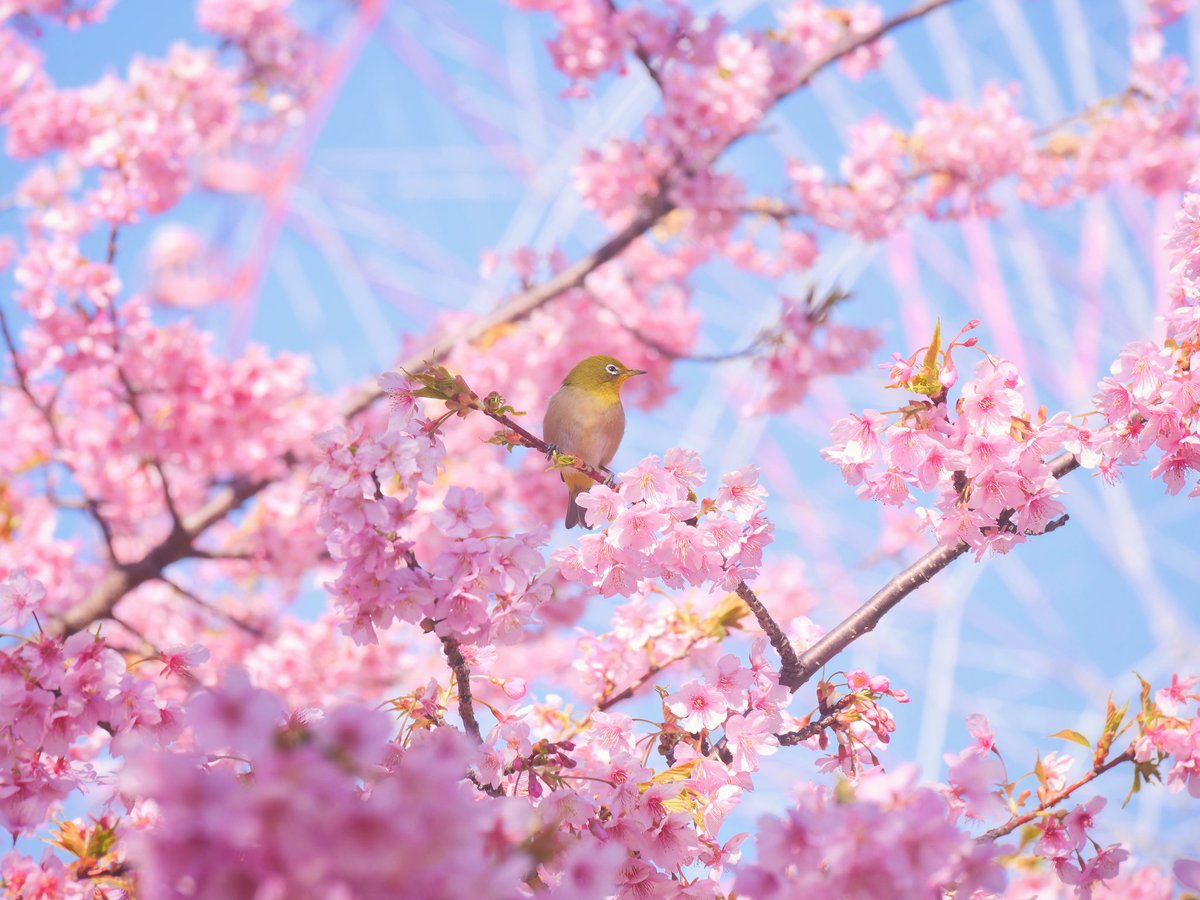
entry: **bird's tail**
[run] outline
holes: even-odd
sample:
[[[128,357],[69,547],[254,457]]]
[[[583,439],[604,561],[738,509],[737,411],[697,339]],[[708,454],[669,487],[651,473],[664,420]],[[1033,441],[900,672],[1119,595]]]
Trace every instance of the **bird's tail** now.
[[[569,495],[565,519],[565,527],[569,529],[574,527],[578,524],[590,529],[585,517],[585,509],[578,504],[577,497],[592,485],[589,479],[587,484],[581,487],[568,484],[569,490]]]

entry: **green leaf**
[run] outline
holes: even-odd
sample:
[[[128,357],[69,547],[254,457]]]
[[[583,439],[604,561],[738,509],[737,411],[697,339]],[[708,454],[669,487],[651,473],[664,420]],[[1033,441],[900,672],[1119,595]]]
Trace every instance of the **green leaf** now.
[[[1037,756],[1035,764],[1034,773],[1040,787],[1045,787],[1047,779],[1046,773],[1039,753]]]
[[[1135,768],[1134,773],[1134,777],[1132,785],[1122,804],[1122,808],[1126,807],[1134,794],[1140,792],[1141,782],[1140,770]]]
[[[938,319],[935,325],[935,330],[929,347],[923,361],[923,368],[928,372],[936,372],[937,368],[937,360],[940,349],[940,319]]]
[[[1070,729],[1063,729],[1048,737],[1057,738],[1070,741],[1079,744],[1088,749],[1091,749],[1090,741],[1084,736],[1078,732]]]
[[[511,453],[514,448],[520,441],[519,436],[514,432],[504,429],[495,432],[492,437],[486,440],[485,443],[500,445],[504,447]]]
[[[581,461],[579,457],[570,454],[562,453],[555,453],[551,462],[550,469],[572,468],[578,465]]]

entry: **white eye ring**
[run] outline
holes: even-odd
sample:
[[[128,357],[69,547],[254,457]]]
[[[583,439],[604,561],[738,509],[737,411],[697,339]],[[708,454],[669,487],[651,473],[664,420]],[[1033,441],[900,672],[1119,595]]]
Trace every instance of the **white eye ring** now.
[[[619,374],[619,370],[617,366],[613,364],[609,364],[605,367],[608,374],[615,376]]]

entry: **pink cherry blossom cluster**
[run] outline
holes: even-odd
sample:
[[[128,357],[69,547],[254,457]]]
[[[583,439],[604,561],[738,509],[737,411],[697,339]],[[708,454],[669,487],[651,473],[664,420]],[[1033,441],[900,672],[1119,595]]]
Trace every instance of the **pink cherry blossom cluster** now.
[[[188,159],[229,146],[237,130],[240,95],[236,72],[220,67],[215,53],[176,44],[165,60],[135,59],[124,81],[112,76],[80,89],[57,89],[40,69],[34,70],[2,116],[7,129],[7,153],[16,158],[36,158],[56,151],[65,155],[58,168],[37,167],[17,190],[24,204],[61,204],[63,194],[92,169],[96,174],[95,186],[88,186],[73,217],[39,216],[47,230],[77,236],[97,220],[115,223],[132,222],[142,214],[160,212],[174,205],[189,185]],[[155,141],[145,141],[145,134],[155,134]]]
[[[682,6],[671,7],[660,17],[640,8],[616,13],[600,0],[549,3],[563,26],[563,42],[578,22],[603,18],[605,30],[588,32],[590,42],[603,35],[603,50],[593,44],[588,54],[572,53],[570,65],[558,65],[572,77],[590,77],[621,62],[630,51],[638,52],[662,88],[662,111],[649,114],[644,123],[645,138],[634,140],[615,138],[601,149],[587,151],[577,171],[577,183],[586,200],[607,219],[621,221],[669,187],[670,202],[690,215],[689,233],[719,245],[738,222],[744,188],[739,178],[711,171],[710,165],[728,145],[753,129],[782,97],[794,90],[806,67],[852,35],[867,33],[882,21],[882,10],[873,4],[859,4],[851,10],[842,10],[805,0],[780,10],[778,28],[733,32],[721,18],[696,19]],[[842,67],[857,77],[879,64],[887,41],[876,41],[842,57]],[[579,64],[585,58],[594,65]]]
[[[1065,729],[1054,736],[1089,748],[1093,770],[1069,785],[1067,777],[1076,760],[1057,751],[1038,757],[1031,774],[1037,781],[1036,791],[1018,789],[1025,776],[1010,782],[990,725],[982,715],[971,716],[967,723],[974,742],[960,753],[945,755],[949,769],[948,784],[943,790],[955,820],[961,812],[973,821],[1005,821],[1005,826],[988,834],[1006,835],[1021,825],[1033,825],[1039,835],[1025,861],[1048,860],[1056,877],[1079,896],[1140,896],[1120,889],[1145,882],[1147,897],[1173,897],[1168,881],[1155,869],[1118,874],[1131,853],[1119,844],[1103,846],[1092,836],[1107,800],[1100,795],[1067,808],[1065,801],[1097,776],[1123,761],[1138,765],[1133,790],[1149,778],[1162,779],[1162,769],[1169,765],[1165,780],[1174,791],[1186,789],[1200,797],[1200,743],[1196,737],[1200,732],[1200,676],[1172,676],[1171,685],[1156,692],[1143,680],[1141,706],[1135,720],[1123,727],[1126,708],[1117,709],[1110,701],[1103,732],[1094,744],[1077,732]],[[1136,726],[1136,736],[1126,750],[1114,755],[1113,742],[1131,726]],[[1033,795],[1038,805],[1032,811],[1022,812]],[[1054,886],[1048,883],[1042,889],[1053,894]],[[1180,860],[1186,870],[1191,862]]]
[[[826,315],[816,313],[811,305],[786,297],[779,323],[767,333],[764,349],[754,357],[754,365],[763,378],[765,395],[756,400],[752,408],[753,412],[780,412],[796,406],[806,398],[814,379],[856,371],[866,363],[881,341],[875,330],[830,321]]]
[[[248,122],[245,136],[252,136],[256,142],[276,139],[286,127],[298,124],[311,100],[319,77],[322,47],[316,39],[302,29],[289,13],[290,0],[200,0],[196,16],[201,27],[222,37],[242,53],[242,76],[253,82],[265,97],[262,106],[265,114],[262,119]]]
[[[140,890],[154,897],[186,892],[199,896],[436,896],[450,890],[455,896],[512,897],[533,863],[523,843],[535,830],[532,812],[525,802],[496,800],[477,795],[462,777],[473,755],[466,740],[448,728],[422,733],[405,748],[388,742],[392,726],[385,713],[345,705],[323,714],[313,709],[290,714],[274,694],[252,687],[244,675],[233,669],[215,686],[192,695],[184,717],[195,739],[194,752],[143,750],[134,752],[119,781],[124,794],[152,799],[156,810],[151,820],[128,836],[130,858],[137,866]]]
[[[765,816],[760,819],[756,836],[757,861],[737,867],[733,888],[739,895],[754,900],[803,896],[871,899],[884,896],[936,896],[949,889],[968,897],[978,890],[1000,892],[1006,880],[996,859],[1001,849],[990,843],[978,843],[954,824],[948,804],[935,789],[918,784],[917,768],[909,763],[889,772],[874,768],[852,783],[843,783],[835,790],[811,783],[797,790],[795,805],[783,817]]]
[[[1020,172],[1032,149],[1033,124],[1015,115],[1014,90],[988,84],[976,109],[957,101],[943,101],[932,98],[922,100],[917,121],[909,138],[909,155],[915,170],[929,178],[929,187],[918,197],[922,212],[931,219],[971,214],[990,215],[999,209],[986,195],[994,183]]]
[[[158,696],[154,679],[127,670],[124,658],[97,635],[81,632],[62,640],[43,633],[17,637],[17,644],[0,648],[0,783],[0,824],[14,834],[28,834],[44,822],[52,808],[73,792],[84,790],[99,780],[95,762],[106,744],[115,755],[124,752],[125,740],[134,730],[145,739],[172,740],[180,730],[178,706]],[[0,584],[0,625],[21,630],[38,611],[44,613],[45,587],[18,570]],[[106,742],[94,739],[101,728],[112,738]]]
[[[44,17],[52,21],[60,22],[72,28],[76,28],[84,24],[92,24],[102,21],[116,0],[3,0],[0,4],[0,25],[13,22],[21,26],[36,28],[37,17]]]
[[[886,697],[903,704],[911,701],[908,692],[891,686],[890,679],[882,675],[871,675],[860,668],[844,673],[837,673],[817,684],[818,710],[798,722],[802,727],[819,714],[820,733],[804,742],[813,750],[829,751],[832,737],[837,749],[818,759],[818,770],[824,772],[840,772],[847,776],[856,776],[867,769],[881,765],[878,752],[886,748],[896,727],[895,721],[889,709],[880,704]]]
[[[912,212],[907,198],[910,182],[903,135],[881,117],[871,117],[854,124],[848,136],[848,152],[839,165],[844,182],[830,180],[820,165],[795,161],[788,165],[787,173],[801,213],[823,226],[849,232],[869,240],[883,238],[899,229]]]
[[[915,213],[934,219],[997,215],[1003,207],[992,195],[995,186],[1012,179],[1020,196],[1040,205],[1059,205],[1113,184],[1133,184],[1151,194],[1166,194],[1184,187],[1200,155],[1200,95],[1187,84],[1188,69],[1181,56],[1165,55],[1161,28],[1175,18],[1167,6],[1154,14],[1134,37],[1131,88],[1111,102],[1101,103],[1076,121],[1042,130],[1018,112],[1015,88],[988,83],[976,108],[958,101],[922,100],[916,122],[907,134],[880,117],[867,118],[851,127],[848,150],[834,179],[821,166],[794,160],[787,170],[798,205],[789,214],[806,216],[827,227],[850,232],[871,241],[894,234]],[[1040,131],[1049,131],[1049,138],[1036,138]]]
[[[739,35],[728,30],[723,16],[700,17],[680,3],[669,3],[660,11],[652,11],[639,4],[620,11],[604,0],[511,0],[519,8],[551,12],[561,31],[548,45],[555,65],[574,82],[569,94],[580,98],[587,95],[585,83],[613,70],[623,73],[635,53],[662,83],[665,93],[694,109],[696,125],[702,129],[724,117],[736,120],[744,110],[757,119],[747,99],[768,90],[778,95],[794,89],[796,76],[810,60],[820,58],[850,35],[865,34],[883,22],[882,7],[861,2],[847,8],[828,6],[815,0],[798,0],[778,9],[776,27]],[[842,70],[855,79],[878,66],[890,43],[882,39],[858,48],[841,59]],[[760,58],[748,65],[748,53]]]
[[[751,465],[723,476],[716,498],[699,501],[693,493],[706,479],[697,453],[672,447],[661,459],[653,454],[619,476],[617,489],[600,484],[578,498],[590,526],[605,525],[602,533],[584,536],[577,544],[556,552],[553,558],[564,578],[584,581],[605,596],[630,595],[644,584],[658,580],[671,587],[708,584],[729,588],[754,575],[761,562],[762,548],[772,541],[772,527],[763,514],[765,491],[758,483],[758,470]]]
[[[214,479],[277,478],[285,473],[287,456],[310,456],[311,436],[329,417],[329,402],[304,391],[308,362],[292,355],[273,359],[256,346],[239,359],[227,360],[214,351],[210,336],[183,322],[165,328],[152,324],[144,299],[134,299],[123,308],[122,336],[114,347],[111,335],[98,342],[69,332],[75,324],[96,332],[100,318],[85,319],[67,306],[52,305],[47,315],[25,330],[25,357],[31,393],[46,405],[54,397],[53,426],[26,396],[10,391],[0,403],[22,439],[0,450],[0,460],[14,472],[30,468],[30,448],[42,448],[33,465],[51,462],[68,472],[71,480],[61,490],[90,497],[108,525],[115,550],[133,556],[173,526],[166,518],[165,476],[175,509],[193,509],[204,503]],[[270,539],[271,526],[264,523],[262,540],[250,541],[251,529],[242,538],[243,549],[262,549],[261,561],[295,570],[295,556],[280,539]],[[18,480],[12,493],[36,520],[37,501],[22,499],[28,486]],[[45,535],[35,527],[21,530],[16,546],[42,542]],[[48,507],[41,514],[52,532],[57,513]],[[161,459],[161,474],[146,462]],[[6,549],[0,549],[0,565],[7,557]],[[297,547],[314,548],[311,539]]]
[[[1158,28],[1169,25],[1183,16],[1189,5],[1189,0],[1148,0],[1147,4],[1152,26]]]
[[[1129,852],[1117,843],[1101,848],[1088,832],[1096,826],[1095,817],[1108,803],[1104,797],[1097,796],[1084,804],[1079,804],[1061,814],[1042,818],[1038,824],[1041,834],[1037,843],[1037,850],[1043,857],[1052,861],[1056,873],[1063,883],[1084,890],[1100,882],[1109,881],[1118,875],[1122,863],[1129,858]],[[1090,849],[1093,853],[1085,858],[1084,854]]]
[[[594,710],[578,728],[555,707],[524,707],[503,716],[486,740],[476,772],[480,781],[509,795],[523,796],[536,803],[542,819],[553,818],[601,856],[609,885],[655,897],[669,891],[678,868],[698,861],[712,870],[694,879],[689,896],[716,897],[716,879],[724,866],[736,860],[743,834],[722,842],[719,833],[725,816],[752,787],[751,773],[758,769],[760,757],[776,753],[780,746],[776,733],[791,721],[785,710],[791,697],[763,657],[764,640],[753,649],[749,668],[733,654],[723,655],[673,694],[663,690],[663,723],[641,734],[630,715]],[[562,861],[542,871],[548,884],[555,885],[572,872],[574,853],[570,850]],[[656,743],[669,768],[656,773],[648,754]],[[707,750],[722,728],[726,762]],[[574,736],[563,740],[564,729]]]
[[[547,43],[554,65],[577,84],[570,93],[577,96],[587,95],[581,82],[593,80],[606,72],[622,65],[626,52],[633,46],[634,40],[630,28],[635,17],[633,13],[619,11],[605,0],[511,0],[520,9],[546,11],[554,15],[561,30],[559,34]]]
[[[915,356],[892,367],[892,386],[908,388],[926,397],[899,409],[895,423],[873,409],[837,422],[832,432],[839,442],[822,454],[840,466],[849,483],[860,485],[859,494],[898,507],[912,499],[911,487],[940,492],[935,508],[921,513],[943,542],[962,540],[979,553],[988,548],[1002,553],[1029,534],[1038,534],[1064,510],[1055,498],[1061,492],[1044,459],[1061,448],[1070,451],[1084,468],[1096,468],[1111,481],[1120,476],[1118,467],[1139,463],[1154,449],[1161,454],[1150,476],[1162,477],[1169,493],[1181,491],[1190,473],[1200,471],[1200,379],[1191,361],[1200,343],[1200,306],[1196,301],[1200,276],[1200,195],[1189,193],[1168,243],[1176,279],[1172,287],[1165,344],[1137,340],[1125,346],[1111,368],[1112,374],[1100,382],[1094,403],[1107,422],[1096,430],[1074,423],[1066,413],[1030,420],[1021,392],[1023,381],[1012,363],[988,355],[975,367],[974,378],[963,385],[952,417],[944,395],[959,377],[948,348],[940,365],[934,347],[920,366]]]
[[[1200,213],[1200,193],[1191,192],[1186,195],[1167,244],[1174,279],[1171,288],[1166,341],[1160,345],[1145,340],[1126,345],[1111,368],[1112,374],[1101,381],[1094,401],[1108,423],[1081,442],[1078,455],[1083,466],[1099,466],[1105,477],[1116,478],[1116,466],[1136,464],[1152,452],[1160,454],[1150,476],[1162,478],[1169,493],[1179,493],[1193,473],[1200,472],[1200,374],[1194,360],[1200,345]],[[1195,484],[1190,496],[1200,496],[1200,483]]]
[[[645,596],[638,593],[612,611],[612,628],[605,633],[584,635],[579,638],[577,654],[571,665],[579,676],[578,691],[603,707],[623,690],[632,686],[647,672],[661,670],[717,644],[722,633],[720,612],[707,612],[701,591],[692,589],[675,596]]]
[[[961,814],[974,821],[994,820],[1008,813],[1008,806],[1001,795],[1000,786],[1007,782],[1005,767],[995,744],[995,736],[985,716],[975,714],[967,718],[967,727],[975,741],[958,753],[946,753],[944,758],[948,768],[948,783],[943,793],[950,808],[952,820],[957,821]],[[1072,763],[1071,757],[1064,757],[1061,765],[1056,754],[1049,754],[1043,764],[1044,771],[1052,773],[1057,777]],[[1053,783],[1062,788],[1057,779]]]
[[[396,627],[378,634],[378,644],[357,645],[341,631],[342,617],[331,610],[312,622],[292,617],[283,618],[269,635],[250,642],[248,647],[224,641],[217,646],[224,654],[213,662],[243,665],[255,685],[271,691],[281,698],[292,708],[316,707],[329,708],[347,703],[372,705],[395,690],[398,672],[404,672],[404,684],[414,684],[436,676],[444,677],[444,661],[423,652],[411,635]]]
[[[1166,761],[1170,763],[1165,780],[1172,791],[1186,791],[1193,797],[1200,798],[1200,686],[1200,676],[1181,677],[1174,675],[1170,686],[1155,692],[1153,705],[1148,704],[1140,735],[1134,746],[1136,762],[1141,763]]]
[[[985,354],[966,383],[952,411],[946,394],[959,375],[951,353],[957,347],[974,347],[974,338],[961,342],[956,339],[939,355],[937,340],[926,352],[924,362],[897,357],[890,386],[912,390],[918,397],[896,412],[893,419],[873,409],[838,420],[831,431],[836,443],[822,451],[823,457],[839,466],[848,484],[857,485],[859,496],[899,507],[913,500],[913,488],[935,493],[934,506],[919,511],[942,543],[966,542],[980,557],[987,550],[1003,554],[1030,535],[1041,534],[1065,509],[1056,497],[1063,492],[1045,459],[1071,442],[1073,433],[1065,415],[1030,421],[1022,394],[1023,380],[1013,363]]]
[[[383,434],[376,438],[341,427],[317,436],[323,459],[312,473],[313,495],[322,502],[318,526],[341,573],[328,587],[347,621],[347,630],[359,643],[375,643],[378,629],[387,629],[394,620],[416,623],[432,619],[439,633],[477,644],[489,644],[521,629],[550,590],[539,578],[545,564],[538,548],[547,540],[544,529],[509,537],[494,534],[494,517],[476,490],[454,486],[441,495],[435,507],[421,509],[421,484],[433,484],[445,452],[428,421],[419,420],[413,400],[404,397],[408,380],[392,372],[380,380],[383,387],[399,400]]]

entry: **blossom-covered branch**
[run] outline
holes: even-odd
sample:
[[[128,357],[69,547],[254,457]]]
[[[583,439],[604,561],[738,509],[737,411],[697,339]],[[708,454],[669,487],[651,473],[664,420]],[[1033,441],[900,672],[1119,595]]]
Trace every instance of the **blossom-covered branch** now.
[[[481,399],[460,376],[451,375],[443,366],[429,366],[409,375],[422,386],[408,392],[410,396],[446,401],[448,411],[438,422],[452,415],[462,415],[472,409],[482,412],[505,427],[490,440],[509,447],[517,444],[541,452],[554,459],[556,466],[572,466],[603,486],[611,480],[586,462],[568,454],[557,453],[550,445],[516,423],[507,414],[514,411],[497,392],[493,392]],[[777,622],[743,579],[737,579],[731,586],[752,611],[783,663],[783,673],[791,673],[798,664],[795,650]],[[592,503],[590,496],[583,500],[583,505]],[[695,524],[695,519],[688,519],[687,524]]]
[[[1020,816],[1015,816],[1003,825],[990,829],[979,837],[979,841],[993,841],[1006,836],[1017,829],[1037,820],[1046,812],[1060,805],[1073,794],[1106,772],[1123,764],[1131,762],[1135,759],[1135,749],[1131,746],[1121,753],[1093,766],[1085,775],[1060,790],[1053,792],[1036,806]]]
[[[910,594],[971,549],[967,543],[961,541],[951,545],[941,545],[927,552],[918,560],[891,579],[856,610],[801,654],[793,671],[781,673],[781,681],[794,689],[804,684],[826,664],[857,639],[873,630],[884,616]],[[1061,478],[1080,466],[1077,460],[1071,453],[1064,453],[1047,464],[1055,478]]]
[[[467,734],[477,742],[482,742],[482,738],[474,710],[470,684],[470,671],[458,645],[458,641],[452,635],[439,635],[447,661],[454,674],[459,704],[459,712]],[[429,623],[430,631],[434,625]]]

